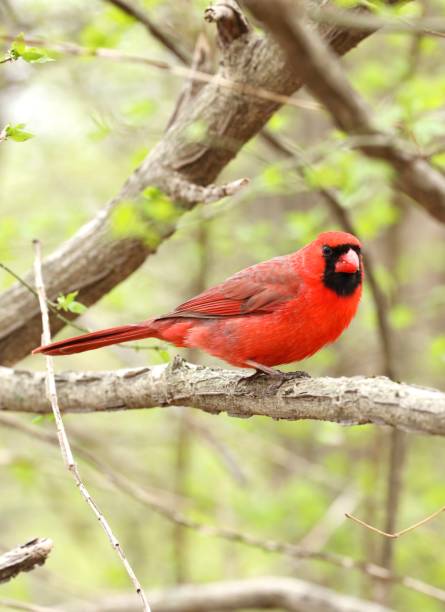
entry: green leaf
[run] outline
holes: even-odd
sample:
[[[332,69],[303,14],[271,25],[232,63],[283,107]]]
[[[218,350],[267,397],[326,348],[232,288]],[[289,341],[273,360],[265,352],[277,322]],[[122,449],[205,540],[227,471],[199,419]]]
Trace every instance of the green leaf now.
[[[21,33],[13,42],[9,51],[10,55],[14,60],[20,58],[29,63],[44,63],[54,61],[53,53],[43,47],[30,47],[26,45],[23,33]]]
[[[29,132],[24,130],[25,124],[21,123],[14,126],[7,124],[5,127],[5,134],[6,138],[13,140],[17,142],[22,142],[28,140],[34,136],[33,134]]]
[[[56,306],[58,310],[62,310],[66,312],[71,312],[77,314],[83,314],[87,310],[86,306],[79,302],[74,299],[78,296],[78,291],[74,291],[66,295],[67,296],[62,295],[58,296]]]

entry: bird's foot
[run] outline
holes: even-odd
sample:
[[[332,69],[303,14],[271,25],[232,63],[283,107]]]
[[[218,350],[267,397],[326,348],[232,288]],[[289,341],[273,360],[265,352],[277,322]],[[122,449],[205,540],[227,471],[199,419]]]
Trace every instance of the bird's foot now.
[[[279,374],[279,377],[283,382],[287,380],[301,379],[305,378],[307,379],[312,377],[306,372],[304,371],[298,371],[284,372],[277,370],[279,371],[275,371]]]
[[[283,372],[258,363],[250,360],[246,361],[246,365],[255,369],[255,373],[245,378],[245,380],[256,380],[260,378],[269,377],[280,383],[278,387],[286,381],[304,378],[310,378],[309,374],[303,371]]]

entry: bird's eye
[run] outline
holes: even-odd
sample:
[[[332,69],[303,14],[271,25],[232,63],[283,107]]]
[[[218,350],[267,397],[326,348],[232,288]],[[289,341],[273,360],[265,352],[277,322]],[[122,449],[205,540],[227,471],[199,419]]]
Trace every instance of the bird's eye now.
[[[334,250],[330,247],[326,245],[327,246],[323,246],[322,250],[323,256],[327,257],[331,255],[332,255],[333,251]]]

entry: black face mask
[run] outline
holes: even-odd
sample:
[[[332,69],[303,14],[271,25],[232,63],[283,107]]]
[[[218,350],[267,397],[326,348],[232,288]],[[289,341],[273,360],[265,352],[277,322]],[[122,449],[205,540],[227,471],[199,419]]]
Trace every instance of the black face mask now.
[[[346,297],[352,295],[362,282],[362,272],[361,263],[358,270],[354,273],[336,272],[335,267],[340,256],[346,253],[349,249],[353,249],[360,257],[360,247],[350,244],[345,244],[334,247],[324,246],[322,251],[325,262],[325,269],[323,277],[323,282],[324,286],[334,291],[337,295]]]

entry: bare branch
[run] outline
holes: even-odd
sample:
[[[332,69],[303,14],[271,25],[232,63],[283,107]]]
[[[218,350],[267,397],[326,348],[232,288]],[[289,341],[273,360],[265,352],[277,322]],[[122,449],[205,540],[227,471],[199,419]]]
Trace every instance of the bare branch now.
[[[308,14],[315,23],[322,23],[340,26],[350,29],[355,29],[365,31],[373,31],[380,30],[382,33],[393,32],[405,33],[414,35],[419,34],[441,37],[445,37],[445,20],[441,16],[411,19],[407,18],[391,18],[378,16],[371,13],[363,13],[341,10],[337,8],[329,7],[325,8],[317,7],[314,8],[308,7]]]
[[[180,61],[184,64],[188,64],[188,60],[187,56],[165,32],[151,20],[145,11],[125,0],[104,0],[107,2],[115,6],[128,15],[140,22],[155,39],[156,39]]]
[[[386,491],[385,516],[384,530],[391,533],[395,532],[401,502],[402,488],[402,476],[406,463],[407,437],[404,432],[393,429],[388,437],[389,457]],[[393,542],[389,539],[383,542],[380,561],[383,566],[391,570],[393,566],[394,549]],[[408,527],[408,531],[412,530]]]
[[[346,517],[368,529],[389,539],[396,539],[408,533],[429,522],[434,519],[445,511],[445,506],[442,507],[432,513],[426,517],[407,527],[399,531],[395,532],[390,532],[384,531],[369,524],[349,513],[346,513]]]
[[[38,46],[44,46],[63,54],[81,57],[95,57],[116,62],[131,63],[149,66],[181,78],[185,78],[205,84],[216,82],[219,86],[247,96],[256,97],[262,100],[270,101],[282,105],[288,105],[296,107],[317,110],[321,108],[317,103],[299,100],[287,95],[280,94],[265,88],[252,86],[248,84],[227,78],[222,75],[203,72],[195,68],[175,65],[164,61],[155,59],[142,55],[136,55],[109,48],[96,48],[92,49],[72,43],[54,42],[40,38],[25,37],[24,42]],[[13,36],[0,34],[0,40],[14,40]]]
[[[60,449],[65,466],[71,474],[81,494],[104,530],[113,548],[118,555],[133,585],[142,605],[142,609],[146,612],[151,612],[149,604],[138,580],[119,542],[116,538],[107,520],[89,493],[82,480],[69,443],[59,407],[52,356],[46,356],[47,374],[46,378],[47,390],[43,395],[50,404],[55,420]],[[36,285],[42,317],[42,324],[43,330],[42,339],[43,343],[51,343],[51,336],[46,294],[42,274],[40,245],[39,241],[34,241],[35,249],[35,269]]]
[[[27,572],[32,570],[36,567],[44,564],[53,547],[53,542],[47,538],[36,538],[1,555],[0,556],[0,583],[9,581],[21,572]]]
[[[121,410],[186,405],[215,415],[223,412],[236,417],[266,416],[271,418],[292,420],[311,419],[337,422],[346,425],[374,424],[391,426],[409,431],[440,435],[445,435],[445,394],[437,390],[396,383],[384,377],[367,378],[363,377],[302,379],[286,381],[277,389],[267,377],[249,381],[241,371],[214,369],[187,363],[176,357],[172,363],[147,368],[127,369],[108,372],[69,372],[57,375],[59,402],[65,412],[83,412]],[[50,410],[45,399],[45,374],[0,368],[0,410],[48,414]]]
[[[204,203],[210,203],[216,201],[225,197],[234,195],[250,183],[248,178],[240,179],[224,185],[209,185],[205,187],[190,183],[184,180],[179,173],[171,174],[169,181],[171,196],[183,202],[193,203],[198,201]]]
[[[167,591],[154,592],[150,594],[154,612],[212,612],[216,610],[267,609],[271,608],[295,612],[352,612],[391,612],[387,608],[374,603],[338,593],[334,591],[299,579],[263,576],[259,578],[211,583],[202,585],[192,584],[172,588]],[[86,609],[85,612],[132,612],[136,609],[134,596],[112,596],[97,602],[96,606]],[[63,607],[69,611],[73,609],[68,604]]]
[[[328,110],[339,128],[350,134],[370,137],[374,139],[374,144],[369,143],[360,147],[361,151],[371,158],[387,161],[396,172],[398,187],[407,195],[418,202],[429,214],[441,222],[445,224],[445,176],[439,170],[417,155],[395,137],[378,129],[371,111],[349,83],[340,63],[315,30],[304,18],[301,0],[296,3],[285,0],[278,0],[272,4],[264,0],[246,0],[246,4],[271,32],[286,52],[289,63],[304,81],[310,91]]]

